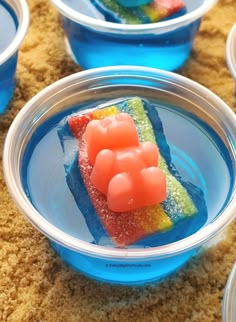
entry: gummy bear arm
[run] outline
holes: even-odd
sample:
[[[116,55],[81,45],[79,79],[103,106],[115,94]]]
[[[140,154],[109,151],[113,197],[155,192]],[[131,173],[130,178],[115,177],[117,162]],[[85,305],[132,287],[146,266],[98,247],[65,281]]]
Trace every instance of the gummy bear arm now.
[[[107,195],[107,193],[108,185],[112,176],[112,173],[114,170],[116,160],[116,156],[114,151],[107,149],[105,149],[100,151],[97,155],[93,169],[91,175],[91,181],[96,188],[101,192],[106,195]]]

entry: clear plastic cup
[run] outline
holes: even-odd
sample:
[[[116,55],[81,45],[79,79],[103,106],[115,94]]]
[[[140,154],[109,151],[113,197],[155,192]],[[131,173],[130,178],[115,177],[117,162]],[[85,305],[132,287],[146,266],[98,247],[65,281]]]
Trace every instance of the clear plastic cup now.
[[[68,0],[51,0],[52,4],[57,8],[61,15],[66,37],[66,44],[68,51],[76,62],[86,69],[98,67],[121,65],[134,65],[152,67],[171,71],[181,67],[189,56],[194,40],[196,36],[203,16],[216,2],[216,0],[185,0],[187,10],[187,14],[170,20],[155,23],[134,25],[121,24],[108,22],[95,17],[93,9],[87,10],[84,1],[79,2]]]
[[[227,65],[232,76],[236,84],[236,23],[231,29],[229,34],[227,38],[226,47],[226,59]]]
[[[74,268],[95,279],[120,284],[140,284],[160,279],[177,270],[198,251],[199,247],[209,241],[219,233],[229,224],[236,214],[235,176],[236,172],[236,116],[232,111],[221,99],[204,87],[184,77],[170,72],[149,68],[133,66],[118,66],[101,68],[85,71],[69,76],[51,85],[39,93],[24,106],[11,125],[4,145],[3,164],[5,179],[12,198],[23,215],[50,240],[52,245],[62,259]],[[85,230],[78,218],[77,207],[71,209],[71,196],[66,196],[65,184],[54,183],[58,178],[57,169],[65,176],[63,164],[60,158],[55,157],[51,149],[45,154],[39,154],[35,159],[41,170],[35,172],[36,184],[31,187],[37,187],[36,199],[41,196],[41,200],[35,207],[30,200],[26,187],[28,169],[27,156],[34,138],[42,143],[44,135],[40,134],[41,128],[55,128],[51,120],[56,118],[57,122],[65,115],[71,112],[72,107],[78,106],[82,109],[89,105],[96,106],[97,102],[138,95],[149,100],[157,101],[162,118],[165,133],[170,146],[173,161],[181,173],[205,192],[208,211],[207,221],[198,231],[187,237],[172,243],[154,247],[141,247],[139,243],[134,247],[120,248],[92,243],[84,238]],[[182,148],[176,142],[177,133],[181,134],[183,149],[192,129],[197,130],[190,142],[189,151],[184,153]],[[192,128],[187,130],[179,123],[183,112],[189,120]],[[206,124],[209,129],[207,136],[202,137],[201,124]],[[210,146],[205,146],[204,139],[209,137]],[[196,163],[193,159],[200,154],[200,161]],[[217,160],[227,162],[218,167]],[[42,180],[46,176],[47,184]],[[214,146],[220,146],[219,151]],[[218,155],[212,155],[215,150]],[[47,166],[52,162],[52,168]]]
[[[229,276],[227,283],[225,287],[223,302],[222,311],[222,318],[223,322],[235,322],[236,320],[236,264],[234,264],[234,265]]]
[[[4,51],[0,53],[0,102],[1,100],[0,109],[0,114],[4,112],[13,94],[15,85],[15,75],[17,63],[18,49],[24,38],[27,32],[28,27],[29,23],[29,12],[27,4],[25,0],[4,0],[2,3],[7,5],[12,11],[15,16],[17,27],[16,35],[12,41]],[[6,29],[10,26],[2,26],[0,20],[0,28]]]

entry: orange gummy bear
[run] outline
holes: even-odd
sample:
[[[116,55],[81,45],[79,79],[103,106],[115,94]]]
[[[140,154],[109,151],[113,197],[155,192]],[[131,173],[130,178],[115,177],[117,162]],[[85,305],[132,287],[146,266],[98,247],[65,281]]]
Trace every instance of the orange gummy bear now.
[[[167,196],[166,193],[166,179],[165,175],[162,170],[157,167],[151,167],[143,169],[137,174],[124,172],[116,175],[112,178],[109,184],[107,198],[108,207],[115,212],[131,211],[145,206],[149,206],[154,205],[161,202],[165,200]]]
[[[108,194],[108,187],[111,180],[117,174],[125,172],[126,173],[132,174],[133,177],[139,176],[140,171],[145,168],[156,167],[158,163],[158,157],[159,153],[158,149],[156,145],[150,142],[146,142],[134,147],[130,147],[122,149],[116,150],[105,149],[99,152],[96,159],[91,175],[91,180],[94,186],[101,192],[106,195]]]
[[[89,160],[93,166],[91,177],[91,181],[94,186],[107,197],[108,206],[112,211],[119,212],[124,212],[159,203],[166,199],[166,181],[165,174],[157,167],[159,154],[158,146],[150,142],[139,143],[137,131],[133,120],[129,114],[122,113],[113,117],[109,117],[102,120],[91,121],[87,126],[85,133],[85,138],[87,145],[87,151]]]
[[[139,143],[137,131],[134,122],[132,118],[129,114],[125,113],[121,113],[111,117],[107,117],[101,120],[93,120],[89,122],[86,128],[85,135],[85,139],[87,144],[87,148],[88,158],[91,164],[94,165],[96,157],[99,152],[104,149],[116,149],[125,148],[131,146],[137,146]]]

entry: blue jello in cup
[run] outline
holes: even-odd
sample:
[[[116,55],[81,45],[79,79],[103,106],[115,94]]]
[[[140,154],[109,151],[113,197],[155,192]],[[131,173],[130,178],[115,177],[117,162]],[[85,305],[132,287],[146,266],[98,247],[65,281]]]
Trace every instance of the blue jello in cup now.
[[[12,96],[14,90],[15,84],[15,76],[17,61],[18,49],[25,36],[28,27],[29,19],[29,14],[26,2],[23,0],[14,1],[12,0],[0,0],[0,103],[0,114],[4,112]]]
[[[202,17],[215,4],[216,0],[185,0],[185,13],[170,19],[153,23],[139,24],[124,24],[107,21],[101,13],[93,7],[90,1],[86,1],[66,0],[51,0],[52,4],[57,8],[61,15],[65,32],[66,44],[68,51],[76,62],[86,69],[97,67],[121,65],[135,65],[151,67],[172,71],[177,69],[183,65],[189,56],[195,38],[199,29]]]
[[[129,285],[142,284],[164,278],[181,267],[198,251],[200,246],[217,235],[234,218],[236,205],[235,184],[236,157],[235,152],[235,115],[226,104],[211,92],[195,82],[178,75],[154,69],[128,66],[100,68],[78,73],[65,78],[53,84],[35,96],[19,113],[11,126],[6,139],[3,160],[6,182],[14,200],[21,211],[32,224],[48,237],[53,247],[62,259],[75,269],[92,278],[108,282]],[[180,177],[189,185],[202,191],[200,195],[195,188],[195,194],[202,197],[197,199],[192,196],[199,210],[193,219],[176,225],[170,230],[156,233],[124,247],[116,247],[109,235],[102,234],[96,220],[88,222],[92,215],[90,202],[85,190],[79,190],[78,200],[82,200],[81,208],[76,201],[71,188],[66,180],[66,167],[72,177],[72,183],[76,185],[79,178],[75,171],[78,167],[71,164],[71,159],[78,151],[78,145],[71,140],[66,128],[65,118],[73,113],[84,113],[101,105],[106,106],[121,100],[138,96],[149,103],[151,107],[145,111],[154,116],[157,111],[163,127],[163,131],[170,150],[171,159],[177,170]],[[61,125],[65,126],[63,146],[67,153],[63,155],[63,151],[58,131]],[[155,123],[158,117],[150,118],[155,131],[156,127]]]

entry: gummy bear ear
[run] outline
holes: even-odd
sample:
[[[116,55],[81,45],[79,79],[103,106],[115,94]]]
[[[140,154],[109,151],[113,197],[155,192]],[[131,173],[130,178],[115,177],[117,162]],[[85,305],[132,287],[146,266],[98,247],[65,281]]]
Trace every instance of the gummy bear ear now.
[[[122,113],[115,115],[115,119],[118,121],[126,122],[127,123],[131,124],[135,126],[135,124],[133,118],[127,113],[122,112]]]

